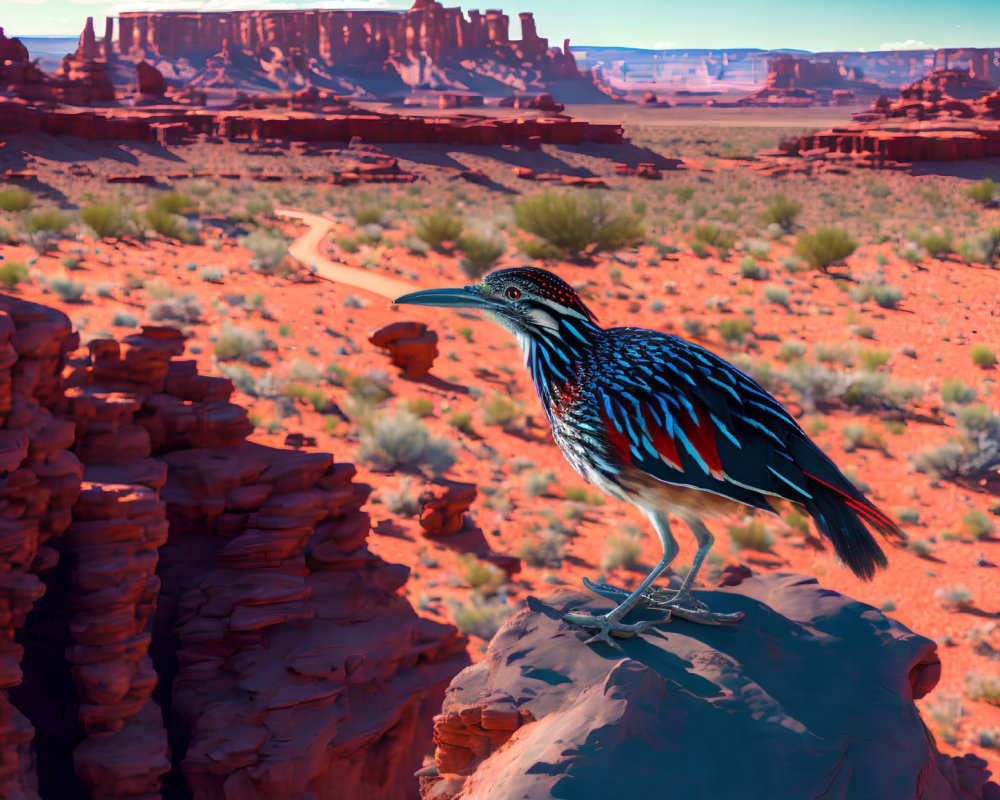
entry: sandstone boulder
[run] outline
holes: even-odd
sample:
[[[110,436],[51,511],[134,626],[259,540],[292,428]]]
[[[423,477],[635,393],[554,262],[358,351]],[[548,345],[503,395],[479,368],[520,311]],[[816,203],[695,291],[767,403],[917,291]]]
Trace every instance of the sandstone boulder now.
[[[385,326],[369,334],[369,341],[389,354],[392,363],[401,370],[404,377],[413,380],[424,377],[429,371],[438,353],[437,348],[438,335],[424,323],[404,321]]]
[[[430,485],[422,494],[420,498],[421,509],[419,519],[420,527],[430,536],[443,536],[458,532],[464,525],[464,515],[477,495],[477,487],[472,484],[450,482]]]
[[[718,611],[743,611],[746,616],[738,625],[711,627],[674,619],[646,636],[621,641],[622,650],[583,644],[586,635],[560,621],[562,611],[570,605],[600,611],[614,606],[604,598],[568,590],[546,601],[531,598],[528,607],[509,620],[491,642],[485,660],[454,678],[435,728],[437,776],[421,778],[424,800],[531,797],[606,798],[624,790],[635,797],[734,798],[881,798],[935,800],[993,800],[1000,792],[976,757],[953,758],[940,754],[913,701],[933,690],[941,672],[934,642],[912,633],[874,608],[820,587],[814,578],[788,574],[746,577],[746,572],[727,576],[729,586],[694,593]],[[629,617],[653,619],[655,612],[640,611]]]

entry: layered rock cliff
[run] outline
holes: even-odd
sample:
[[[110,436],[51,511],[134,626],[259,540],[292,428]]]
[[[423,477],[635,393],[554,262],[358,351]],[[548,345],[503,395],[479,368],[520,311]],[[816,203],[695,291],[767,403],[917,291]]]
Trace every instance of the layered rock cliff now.
[[[252,428],[243,409],[229,402],[231,381],[197,374],[193,362],[177,360],[185,345],[178,330],[151,326],[120,341],[94,339],[83,352],[65,314],[0,294],[0,523],[0,796],[14,800],[108,798],[288,796],[408,798],[416,791],[412,775],[430,745],[429,720],[447,682],[467,661],[455,629],[419,618],[398,591],[408,571],[375,558],[364,547],[370,520],[361,510],[370,488],[353,481],[354,468],[327,455],[264,447],[244,440]]]

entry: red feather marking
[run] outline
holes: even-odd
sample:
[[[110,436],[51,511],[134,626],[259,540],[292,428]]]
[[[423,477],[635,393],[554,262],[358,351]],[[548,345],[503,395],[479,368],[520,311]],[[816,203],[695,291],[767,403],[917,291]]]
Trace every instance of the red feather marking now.
[[[630,446],[628,436],[616,427],[606,414],[604,410],[600,409],[598,413],[605,427],[606,431],[613,446],[617,452],[628,465],[632,466],[632,459]]]
[[[714,431],[707,411],[701,403],[693,403],[698,420],[697,426],[687,422],[681,422],[682,428],[694,447],[707,465],[710,475],[719,480],[724,480],[725,474],[716,447]]]
[[[884,528],[892,532],[897,532],[897,527],[894,522],[875,508],[863,504],[841,490],[807,472],[802,473],[809,478],[825,486],[840,495],[848,506],[875,527],[880,529]]]
[[[653,446],[667,464],[678,471],[683,472],[679,455],[673,438],[658,424],[647,407],[642,406],[642,416],[646,427],[646,431],[650,436]]]

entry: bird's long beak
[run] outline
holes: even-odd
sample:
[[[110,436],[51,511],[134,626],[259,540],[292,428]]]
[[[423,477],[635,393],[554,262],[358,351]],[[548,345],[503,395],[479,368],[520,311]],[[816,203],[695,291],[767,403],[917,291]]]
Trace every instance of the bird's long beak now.
[[[461,288],[446,288],[425,290],[407,294],[396,299],[393,303],[443,307],[449,307],[483,309],[490,309],[497,305],[496,301],[483,295],[477,286],[469,286]]]

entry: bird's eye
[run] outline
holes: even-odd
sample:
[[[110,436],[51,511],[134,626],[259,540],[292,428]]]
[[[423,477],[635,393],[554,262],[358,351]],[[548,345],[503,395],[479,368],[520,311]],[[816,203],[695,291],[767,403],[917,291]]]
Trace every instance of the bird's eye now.
[[[505,296],[509,299],[513,300],[517,300],[521,295],[520,290],[512,286],[507,288],[505,292]]]

